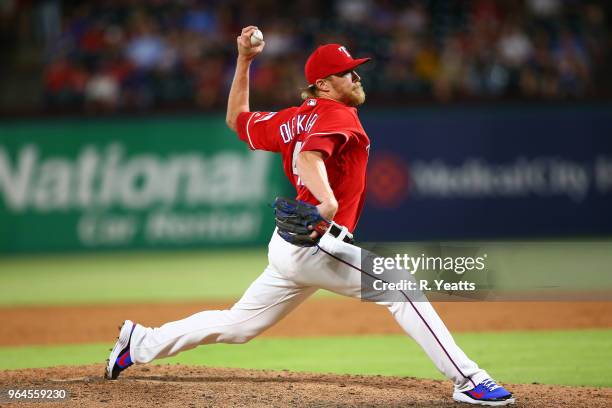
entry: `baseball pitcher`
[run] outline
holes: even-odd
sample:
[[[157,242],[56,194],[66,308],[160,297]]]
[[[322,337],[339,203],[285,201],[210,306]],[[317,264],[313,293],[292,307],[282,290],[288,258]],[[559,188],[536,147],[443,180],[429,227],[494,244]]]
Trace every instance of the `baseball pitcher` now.
[[[167,323],[158,328],[145,327],[126,319],[120,330],[119,338],[111,353],[105,372],[105,378],[116,379],[121,372],[133,364],[142,364],[202,345],[216,343],[245,343],[276,323],[320,288],[347,296],[359,298],[361,294],[361,249],[353,244],[353,234],[365,201],[366,173],[370,141],[360,122],[356,108],[365,102],[365,95],[356,68],[370,59],[353,57],[343,45],[329,44],[318,47],[309,57],[305,66],[305,75],[308,85],[302,95],[304,100],[301,106],[274,112],[251,111],[249,103],[249,69],[254,58],[263,51],[265,45],[258,31],[254,42],[251,37],[258,29],[252,25],[243,29],[237,40],[238,56],[235,74],[229,95],[226,120],[228,125],[250,149],[276,152],[282,156],[284,172],[296,189],[297,199],[277,198],[274,204],[277,227],[270,240],[267,267],[231,309],[203,311],[181,320]],[[429,302],[413,302],[407,296],[406,301],[377,303],[387,308],[404,331],[420,345],[438,369],[454,383],[453,399],[460,402],[495,406],[515,403],[512,394],[499,385],[460,349]]]

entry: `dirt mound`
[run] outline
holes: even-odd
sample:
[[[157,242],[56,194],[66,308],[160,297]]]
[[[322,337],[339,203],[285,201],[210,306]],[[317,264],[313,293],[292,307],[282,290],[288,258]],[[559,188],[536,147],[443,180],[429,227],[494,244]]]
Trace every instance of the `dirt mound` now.
[[[155,406],[172,407],[285,407],[289,406],[310,407],[328,407],[357,406],[380,407],[458,407],[466,405],[453,403],[451,398],[452,386],[447,382],[409,378],[374,376],[327,375],[303,373],[214,368],[176,365],[156,365],[132,367],[115,382],[102,379],[103,365],[92,365],[76,367],[63,367],[9,371],[3,372],[0,381],[0,388],[64,389],[70,393],[69,400],[52,406],[97,407],[151,407]],[[600,388],[539,385],[505,385],[516,394],[517,406],[530,407],[608,407],[612,405],[612,389]],[[41,407],[40,403],[22,403],[18,407]]]

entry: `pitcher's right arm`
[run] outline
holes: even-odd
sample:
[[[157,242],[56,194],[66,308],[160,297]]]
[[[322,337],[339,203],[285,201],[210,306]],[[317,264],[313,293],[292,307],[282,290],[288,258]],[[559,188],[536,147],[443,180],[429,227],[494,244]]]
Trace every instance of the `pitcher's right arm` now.
[[[249,73],[251,62],[264,49],[265,41],[257,46],[251,45],[251,34],[258,28],[255,26],[249,26],[242,29],[241,35],[237,37],[238,56],[237,60],[235,73],[229,93],[226,117],[226,122],[229,128],[236,132],[236,126],[237,118],[240,113],[250,111],[249,100]]]

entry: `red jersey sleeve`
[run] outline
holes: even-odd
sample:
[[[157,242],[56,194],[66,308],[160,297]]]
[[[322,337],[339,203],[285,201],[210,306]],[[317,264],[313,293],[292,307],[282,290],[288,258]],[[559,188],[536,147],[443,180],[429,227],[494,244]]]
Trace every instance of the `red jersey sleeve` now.
[[[327,112],[320,117],[305,136],[301,151],[319,151],[323,153],[325,159],[341,150],[344,146],[354,134],[355,120],[350,111],[344,110],[336,110]]]
[[[280,152],[279,139],[277,133],[272,127],[272,119],[278,112],[243,112],[238,115],[237,122],[237,131],[238,137],[248,145],[251,150],[262,150],[276,152]]]

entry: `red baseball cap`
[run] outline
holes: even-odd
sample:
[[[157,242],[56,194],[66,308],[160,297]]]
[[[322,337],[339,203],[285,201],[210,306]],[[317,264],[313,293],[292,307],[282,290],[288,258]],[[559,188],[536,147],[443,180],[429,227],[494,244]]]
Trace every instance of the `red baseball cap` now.
[[[309,57],[304,67],[305,76],[309,84],[312,85],[319,79],[325,78],[331,75],[351,70],[360,65],[370,60],[372,58],[363,58],[353,59],[347,49],[343,46],[339,44],[327,44],[318,47]]]

